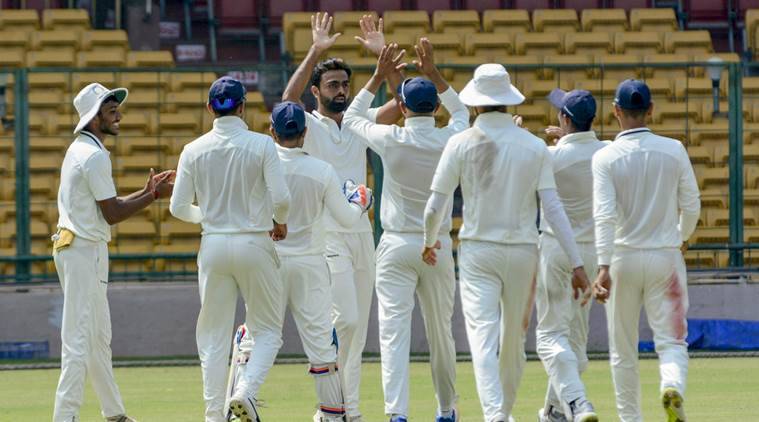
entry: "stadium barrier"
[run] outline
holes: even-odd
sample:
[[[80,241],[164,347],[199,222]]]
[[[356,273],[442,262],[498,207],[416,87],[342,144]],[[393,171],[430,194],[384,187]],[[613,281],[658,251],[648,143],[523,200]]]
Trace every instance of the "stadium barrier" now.
[[[120,194],[141,188],[148,168],[174,168],[182,146],[210,128],[212,119],[204,109],[206,90],[216,76],[232,72],[266,90],[249,93],[246,119],[253,130],[265,131],[269,125],[266,105],[277,101],[293,68],[282,65],[254,65],[242,69],[229,67],[177,68],[171,70],[106,68],[35,68],[0,70],[0,160],[0,282],[41,282],[57,280],[48,241],[57,219],[55,196],[59,167],[76,118],[71,101],[80,88],[96,78],[108,86],[128,86],[131,94],[125,105],[121,136],[105,143],[113,153],[115,181]],[[759,132],[753,125],[753,107],[754,92],[747,91],[744,103],[742,78],[757,65],[736,62],[620,63],[594,64],[580,63],[526,64],[505,62],[515,84],[525,93],[528,102],[509,111],[524,116],[526,128],[539,135],[545,126],[556,123],[556,114],[545,97],[554,87],[588,89],[596,96],[599,110],[594,128],[602,139],[612,139],[618,130],[612,114],[612,103],[617,82],[629,76],[650,81],[655,103],[652,129],[661,134],[680,139],[688,147],[701,184],[704,202],[716,207],[699,229],[704,228],[686,255],[690,270],[721,273],[756,269],[759,262],[759,237],[744,236],[744,183],[753,191],[759,180],[759,168],[755,163],[744,166],[743,149]],[[192,229],[168,216],[168,201],[159,201],[133,221],[116,226],[111,251],[111,280],[194,280],[199,227]],[[477,63],[439,65],[452,86],[461,91]],[[369,158],[376,198],[374,218],[376,240],[381,234],[379,215],[383,165],[374,153]],[[353,94],[357,92],[374,70],[370,64],[354,65]],[[704,84],[711,66],[712,74],[720,75],[716,85]],[[376,104],[382,104],[390,95],[384,87],[377,95]],[[759,199],[751,192],[745,203],[758,206]],[[454,217],[460,216],[460,201],[455,202]],[[302,99],[313,106],[313,98],[307,93]],[[439,124],[448,119],[445,111],[438,116]],[[410,67],[409,76],[417,74]]]

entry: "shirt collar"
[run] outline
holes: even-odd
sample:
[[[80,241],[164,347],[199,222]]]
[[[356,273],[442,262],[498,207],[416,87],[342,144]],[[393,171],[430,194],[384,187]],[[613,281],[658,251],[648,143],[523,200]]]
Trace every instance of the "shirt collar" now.
[[[572,143],[587,143],[592,142],[598,140],[594,131],[584,131],[582,132],[577,132],[566,135],[559,139],[559,141],[555,144],[558,146],[567,144]]]
[[[422,129],[434,128],[436,125],[435,118],[431,116],[416,116],[414,117],[406,118],[404,123],[404,127],[409,128],[424,128]]]
[[[103,142],[97,136],[90,132],[85,130],[81,130],[79,133],[81,138],[82,137],[92,142],[99,148],[105,151],[107,151],[107,150]]]
[[[214,131],[222,132],[230,132],[242,130],[247,130],[248,128],[247,124],[240,118],[236,116],[225,116],[216,118],[213,122],[213,127]]]
[[[635,128],[623,131],[618,134],[615,138],[615,140],[620,138],[621,137],[634,134],[641,133],[649,133],[651,132],[649,128],[645,127],[638,127],[640,128]]]
[[[286,156],[287,157],[294,157],[300,155],[309,155],[301,148],[289,148],[283,147],[279,144],[275,144],[278,152]]]
[[[338,144],[342,143],[342,128],[338,125],[336,121],[329,117],[322,115],[315,109],[311,113],[318,120],[326,125],[328,129],[331,136],[330,137],[333,143]]]
[[[488,112],[477,115],[473,126],[482,127],[504,128],[511,127],[516,127],[513,121],[512,115],[508,113],[494,112]]]

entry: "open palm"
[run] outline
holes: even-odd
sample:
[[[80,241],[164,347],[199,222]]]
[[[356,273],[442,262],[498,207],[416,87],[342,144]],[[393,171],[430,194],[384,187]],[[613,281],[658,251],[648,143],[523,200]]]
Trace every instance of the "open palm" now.
[[[379,19],[378,28],[375,24],[373,17],[370,15],[363,15],[359,22],[364,37],[355,36],[354,38],[358,41],[368,50],[377,56],[379,56],[385,44],[385,39],[383,31],[383,22],[382,18]]]
[[[329,33],[334,19],[327,13],[318,13],[311,16],[312,35],[313,45],[316,48],[321,51],[327,50],[334,44],[336,39],[341,35],[341,33],[337,33],[331,36]]]

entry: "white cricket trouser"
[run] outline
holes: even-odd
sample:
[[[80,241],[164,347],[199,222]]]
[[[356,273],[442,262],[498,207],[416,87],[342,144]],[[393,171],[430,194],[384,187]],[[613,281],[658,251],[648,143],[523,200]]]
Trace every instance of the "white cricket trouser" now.
[[[229,340],[233,332],[238,288],[246,304],[245,322],[252,335],[253,341],[250,358],[238,389],[242,389],[249,395],[255,397],[275,359],[282,342],[282,328],[284,316],[284,293],[278,270],[279,265],[273,243],[266,232],[258,233],[223,234],[207,234],[202,237],[198,260],[201,307],[196,329],[196,338],[203,376],[206,422],[225,422],[225,391],[231,344]]]
[[[121,415],[125,413],[123,402],[112,371],[111,338],[111,323],[107,296],[108,274],[108,250],[106,242],[95,242],[76,237],[70,246],[54,254],[55,264],[64,295],[64,302],[61,333],[62,348],[61,357],[61,373],[56,393],[53,422],[71,422],[79,419],[79,409],[83,401],[83,393],[86,375],[89,373],[95,392],[101,404],[102,413],[104,417]]]
[[[581,306],[582,296],[575,301],[571,282],[573,269],[566,254],[555,237],[547,233],[543,233],[540,238],[540,259],[536,297],[537,318],[536,341],[537,351],[549,377],[549,381],[546,405],[552,405],[569,416],[568,404],[576,399],[585,397],[585,389],[579,375],[587,368],[588,319],[592,301],[588,302],[585,306]],[[586,273],[592,278],[597,272],[597,257],[594,242],[580,242],[578,246]]]
[[[445,412],[451,410],[455,403],[456,355],[451,326],[455,291],[455,278],[450,236],[440,236],[442,247],[437,253],[438,259],[436,266],[429,266],[420,258],[424,245],[423,233],[395,233],[384,231],[377,250],[377,276],[376,287],[379,309],[379,328],[383,389],[385,398],[385,414],[408,415],[409,389],[409,360],[412,312],[415,305],[414,294],[418,297],[423,317],[430,350],[430,361],[433,381],[440,411]]]
[[[606,306],[608,325],[611,368],[615,388],[618,413],[622,422],[642,422],[638,360],[639,320],[641,305],[645,307],[648,321],[654,335],[655,348],[659,358],[660,378],[660,388],[674,387],[683,396],[685,391],[688,363],[686,314],[688,310],[687,276],[685,264],[680,250],[676,248],[642,250],[616,247],[610,268],[611,284],[610,298]]]
[[[359,416],[359,392],[361,373],[362,354],[365,344],[375,278],[374,241],[372,232],[357,233],[327,232],[326,237],[326,255],[332,281],[333,324],[337,332],[338,340],[338,363],[345,397],[346,415],[351,416]]]
[[[467,240],[462,240],[459,250],[459,264],[462,305],[473,364],[478,393],[486,422],[508,420],[514,404],[526,359],[524,348],[525,336],[528,327],[531,309],[530,297],[537,269],[538,257],[537,246],[532,244],[504,244]]]

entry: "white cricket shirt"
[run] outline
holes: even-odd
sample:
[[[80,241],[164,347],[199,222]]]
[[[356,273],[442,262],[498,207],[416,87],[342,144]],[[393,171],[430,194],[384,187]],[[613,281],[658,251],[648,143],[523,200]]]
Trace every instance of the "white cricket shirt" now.
[[[82,130],[67,149],[61,170],[61,178],[57,201],[59,216],[57,228],[70,230],[77,236],[92,241],[100,241],[109,242],[111,238],[110,226],[106,221],[97,202],[117,196],[112,175],[112,166],[109,152],[101,141],[92,133]]]
[[[431,194],[430,185],[444,147],[451,136],[469,128],[469,111],[459,99],[454,89],[450,88],[439,95],[442,105],[450,112],[451,120],[445,128],[436,128],[434,117],[421,116],[406,119],[404,126],[376,124],[367,117],[369,108],[375,96],[363,88],[356,97],[345,114],[343,122],[344,127],[354,133],[382,158],[383,168],[383,184],[381,206],[381,222],[384,230],[398,232],[424,233],[424,211],[427,200]],[[451,228],[451,211],[453,201],[449,201],[440,233],[449,233]]]
[[[611,144],[594,155],[592,162],[594,191],[593,196],[596,243],[599,265],[610,265],[615,246],[644,249],[669,248],[678,248],[691,233],[681,233],[678,226],[681,213],[687,215],[700,215],[700,203],[698,185],[686,150],[679,141],[656,135],[645,127],[621,132]]]
[[[593,242],[595,238],[594,233],[593,206],[592,197],[593,193],[592,158],[597,151],[611,143],[598,140],[594,131],[587,131],[569,134],[559,139],[555,146],[549,146],[548,148],[552,155],[553,171],[559,197],[572,227],[576,242]],[[541,221],[541,230],[553,235],[554,231],[544,217]]]
[[[325,162],[310,156],[300,148],[283,148],[277,144],[277,150],[286,182],[291,196],[292,205],[288,220],[288,231],[286,239],[275,242],[276,251],[282,256],[305,255],[323,255],[325,251],[325,223],[323,217],[326,208],[337,223],[347,227],[354,225],[360,218],[363,213],[359,206],[350,203],[341,191],[339,178],[332,166]]]
[[[350,179],[357,184],[366,184],[366,155],[367,151],[366,142],[359,139],[356,133],[346,130],[344,125],[340,126],[332,119],[322,115],[315,110],[310,113],[306,113],[306,123],[307,131],[303,148],[309,154],[332,165],[340,178],[340,187],[345,180]],[[327,231],[338,232],[373,232],[368,216],[364,214],[357,223],[347,229],[338,223],[327,213],[325,220]],[[369,114],[372,121],[376,121],[377,109],[372,109]]]
[[[225,234],[255,232],[267,232],[273,228],[272,217],[279,223],[287,223],[290,195],[281,168],[274,141],[271,137],[248,130],[244,121],[234,115],[214,119],[212,130],[185,146],[180,156],[174,188],[170,203],[170,212],[180,220],[202,224],[203,234]]]
[[[460,183],[463,200],[463,225],[459,233],[459,239],[486,241],[509,244],[538,244],[538,233],[536,225],[537,209],[537,190],[556,189],[550,153],[543,140],[514,124],[511,115],[498,112],[491,112],[478,115],[473,127],[453,136],[449,141],[444,150],[432,182],[432,190],[450,196]]]

